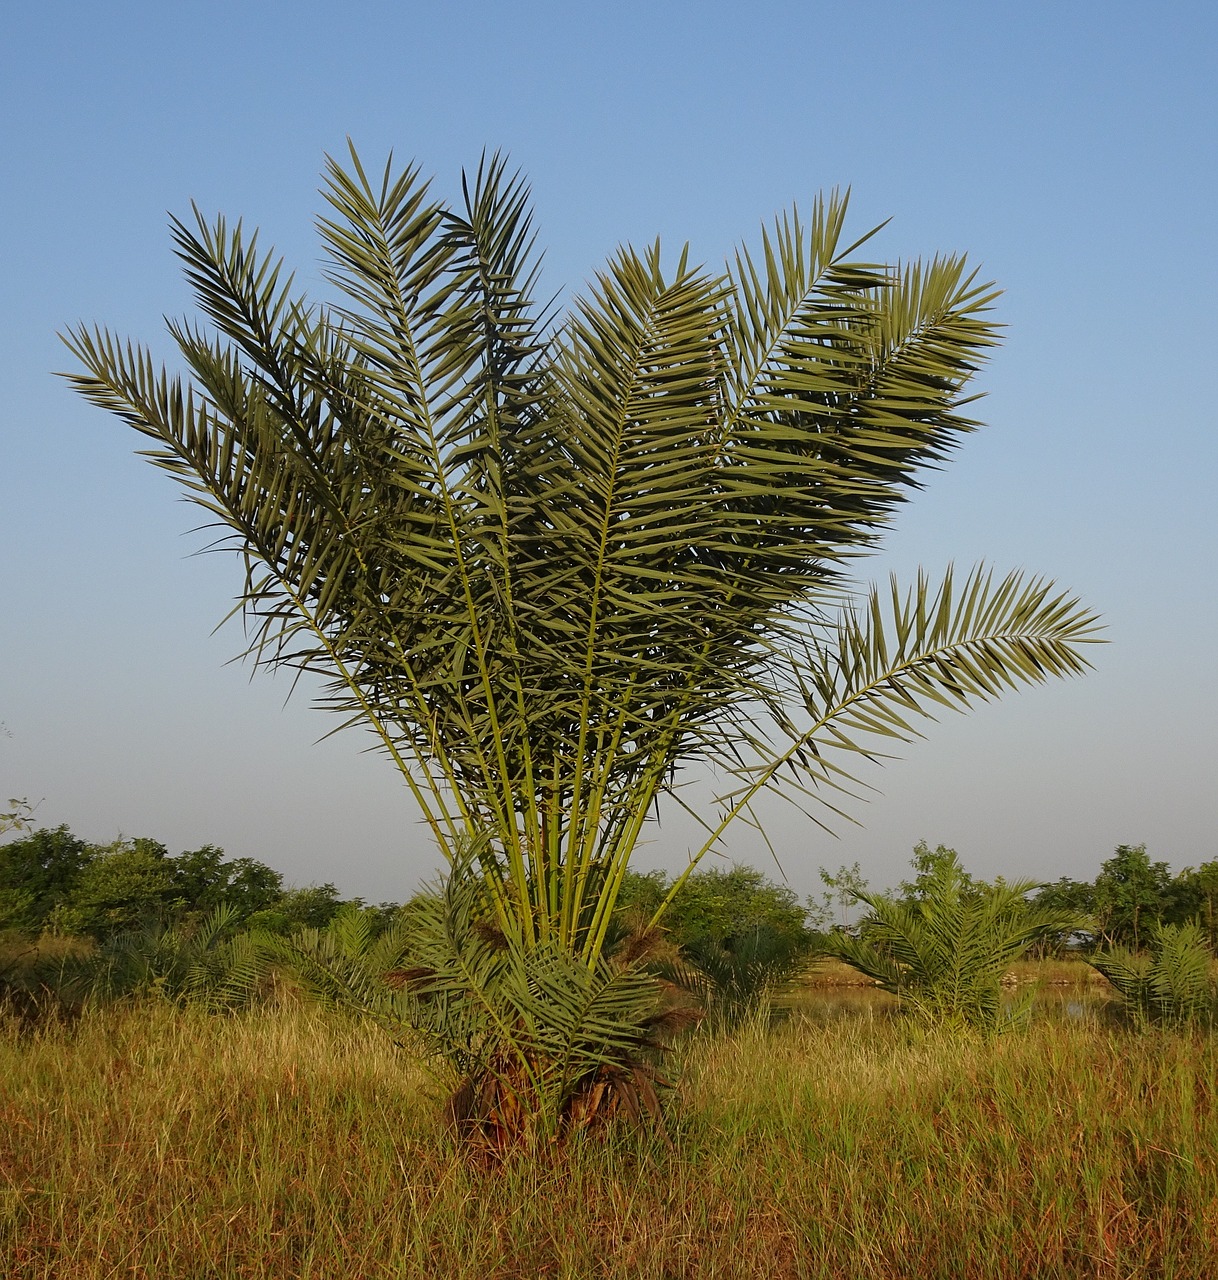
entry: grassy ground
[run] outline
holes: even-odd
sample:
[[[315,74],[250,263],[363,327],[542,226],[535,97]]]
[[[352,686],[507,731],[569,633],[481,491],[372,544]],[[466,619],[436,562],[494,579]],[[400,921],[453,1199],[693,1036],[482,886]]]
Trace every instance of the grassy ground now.
[[[489,1171],[471,1166],[453,1151],[440,1122],[439,1086],[381,1036],[298,1008],[225,1019],[155,1007],[89,1015],[73,1029],[0,1036],[0,1274],[7,1279],[285,1277],[860,1277],[1212,1277],[1218,1264],[1218,1050],[1214,1041],[1046,1023],[991,1041],[914,1031],[886,1017],[748,1026],[727,1037],[693,1039],[683,1061],[681,1118],[672,1152],[636,1139],[585,1145]]]

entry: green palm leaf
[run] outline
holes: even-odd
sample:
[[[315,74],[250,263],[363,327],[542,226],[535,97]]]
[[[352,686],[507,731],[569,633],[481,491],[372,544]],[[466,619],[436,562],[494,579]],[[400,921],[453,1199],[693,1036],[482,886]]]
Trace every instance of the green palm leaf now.
[[[1203,930],[1194,922],[1172,925],[1158,925],[1151,931],[1148,950],[1139,952],[1120,947],[1108,948],[1094,955],[1090,962],[1116,990],[1128,1011],[1138,1023],[1154,1022],[1180,1026],[1214,1017],[1218,993],[1211,975],[1213,956]]]

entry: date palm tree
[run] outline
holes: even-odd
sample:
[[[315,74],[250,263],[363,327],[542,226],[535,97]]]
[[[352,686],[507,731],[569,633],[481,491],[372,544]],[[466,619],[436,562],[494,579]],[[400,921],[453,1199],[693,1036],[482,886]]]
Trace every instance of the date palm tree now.
[[[875,981],[920,1018],[990,1031],[1023,1023],[1030,1012],[1034,991],[1004,1002],[1003,982],[1010,967],[1046,936],[1080,927],[1086,920],[1068,910],[1029,902],[1028,895],[1039,886],[1032,880],[976,882],[962,869],[956,852],[942,849],[931,855],[915,895],[901,898],[859,890],[853,897],[869,909],[854,934],[836,931],[826,937],[821,950],[842,960]]]
[[[654,991],[611,939],[615,902],[639,835],[686,765],[708,760],[730,779],[724,794],[696,813],[706,829],[691,868],[764,789],[778,788],[822,822],[852,794],[851,759],[915,734],[920,717],[1083,668],[1094,616],[1043,580],[979,571],[853,597],[846,566],[875,545],[898,506],[977,424],[962,414],[967,383],[996,336],[987,314],[996,293],[955,256],[894,268],[866,260],[845,235],[846,199],[835,194],[779,219],[717,272],[694,265],[686,249],[667,267],[659,246],[621,249],[562,317],[534,302],[539,270],[526,185],[499,157],[484,159],[453,206],[435,198],[415,166],[370,177],[353,149],[345,165],[329,160],[319,227],[335,301],[310,302],[241,225],[196,216],[172,225],[178,253],[206,321],[169,323],[184,370],[170,373],[143,348],[86,325],[65,337],[82,366],[72,385],[151,440],[145,456],[177,478],[245,565],[240,601],[255,664],[322,675],[324,705],[371,730],[400,772],[459,883],[437,897],[430,958],[417,966],[410,990],[474,1077],[505,1080],[522,1113],[556,1116],[595,1081],[633,1061],[654,1023]]]

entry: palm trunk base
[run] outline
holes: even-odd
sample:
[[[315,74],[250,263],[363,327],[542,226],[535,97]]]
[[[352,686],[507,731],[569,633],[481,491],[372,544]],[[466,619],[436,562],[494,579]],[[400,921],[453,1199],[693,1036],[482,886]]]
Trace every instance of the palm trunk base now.
[[[533,1083],[519,1065],[503,1070],[488,1070],[464,1080],[448,1101],[449,1119],[463,1147],[476,1159],[499,1161],[515,1152],[533,1151],[542,1146],[561,1146],[578,1133],[601,1140],[625,1128],[642,1131],[671,1146],[661,1094],[672,1086],[653,1066],[642,1062],[604,1065],[578,1082],[560,1105],[557,1117],[537,1098]]]

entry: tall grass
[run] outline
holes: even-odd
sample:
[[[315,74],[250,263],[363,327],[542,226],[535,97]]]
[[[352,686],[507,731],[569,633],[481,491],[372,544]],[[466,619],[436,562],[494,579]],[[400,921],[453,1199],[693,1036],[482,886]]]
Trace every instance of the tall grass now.
[[[225,1017],[150,1005],[87,1013],[75,1027],[0,1036],[0,1275],[17,1280],[204,1277],[655,1277],[1199,1277],[1212,1275],[1218,1252],[1218,1051],[1213,1040],[1156,1031],[1139,1037],[1097,1024],[1036,1024],[1025,1034],[992,1039],[918,1030],[899,1019],[855,1017],[822,1024],[796,1017],[774,1029],[757,1020],[724,1037],[694,1036],[683,1061],[681,1114],[671,1151],[624,1135],[603,1145],[588,1140],[489,1170],[462,1159],[446,1136],[439,1100],[445,1090],[379,1034],[314,1011],[290,1008]]]

